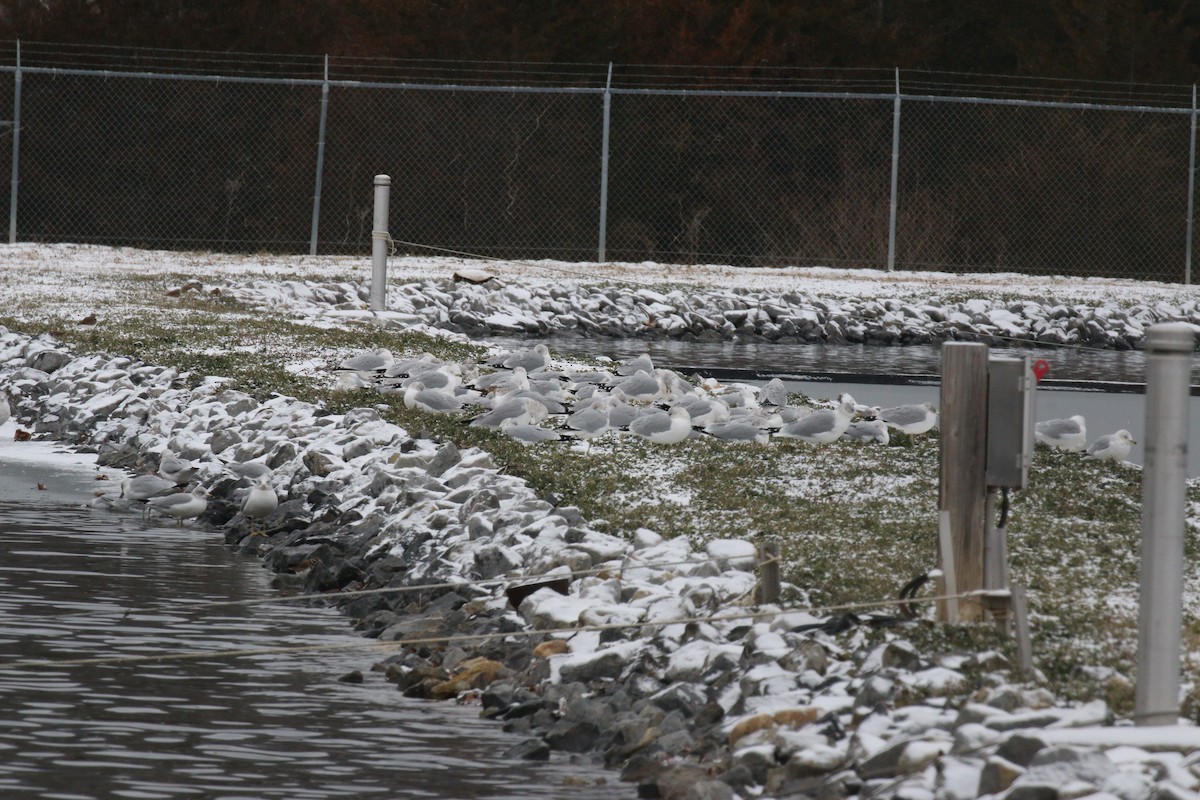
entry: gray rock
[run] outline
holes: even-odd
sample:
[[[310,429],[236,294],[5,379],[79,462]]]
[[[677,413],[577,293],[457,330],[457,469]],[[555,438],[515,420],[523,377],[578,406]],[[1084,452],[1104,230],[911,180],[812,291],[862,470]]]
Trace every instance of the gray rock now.
[[[545,741],[553,749],[577,753],[588,752],[600,737],[600,728],[595,722],[584,720],[561,720],[545,735]]]
[[[461,460],[461,455],[456,445],[452,442],[446,442],[435,454],[428,464],[427,469],[428,474],[434,477],[440,476]]]
[[[549,760],[551,752],[550,746],[540,738],[531,738],[523,741],[504,752],[504,758],[543,761]]]

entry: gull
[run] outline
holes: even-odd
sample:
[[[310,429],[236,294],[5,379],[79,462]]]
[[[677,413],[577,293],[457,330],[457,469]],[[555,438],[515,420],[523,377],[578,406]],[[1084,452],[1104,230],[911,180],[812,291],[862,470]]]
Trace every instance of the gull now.
[[[629,425],[629,431],[653,442],[661,444],[675,444],[688,439],[692,432],[691,418],[686,409],[679,406],[675,406],[666,412],[657,409],[632,421]]]
[[[241,510],[243,514],[251,519],[250,534],[265,536],[265,531],[257,527],[278,508],[278,497],[271,485],[268,476],[261,476],[253,486],[243,502]]]
[[[769,439],[768,433],[748,421],[727,421],[712,424],[702,429],[704,433],[726,442],[754,442],[760,444],[766,444]]]
[[[225,464],[225,469],[240,480],[244,479],[252,481],[256,481],[264,477],[269,477],[273,475],[273,470],[268,466],[262,462],[250,461],[245,462],[232,462]]]
[[[629,402],[651,402],[662,397],[664,393],[664,385],[659,377],[643,370],[639,370],[618,383],[614,388],[621,390]]]
[[[631,376],[640,371],[649,373],[654,370],[654,365],[648,353],[642,353],[642,354],[621,363],[616,370],[617,374],[621,376]]]
[[[731,414],[729,407],[720,399],[696,397],[692,399],[682,401],[691,416],[693,425],[701,428],[730,420]]]
[[[548,410],[542,403],[535,399],[523,396],[505,399],[490,410],[471,420],[470,427],[500,428],[506,425],[527,424],[539,422],[545,419],[548,415]]]
[[[520,367],[528,373],[547,368],[550,364],[550,355],[547,346],[540,342],[533,347],[512,352],[502,357],[499,365],[512,371]]]
[[[1075,415],[1069,418],[1051,420],[1035,423],[1035,436],[1038,441],[1049,446],[1069,451],[1077,452],[1084,450],[1086,439],[1086,427],[1085,418],[1081,415]]]
[[[366,385],[382,376],[394,361],[392,353],[387,348],[381,348],[371,352],[364,352],[346,358],[333,370],[338,377],[338,386],[344,388],[355,388]]]
[[[788,402],[788,395],[785,386],[780,378],[774,378],[763,386],[759,392],[759,402],[763,405],[779,407],[787,406]]]
[[[865,407],[864,410],[870,413],[890,427],[900,432],[911,436],[925,433],[932,429],[937,423],[938,415],[932,403],[924,403],[891,407],[878,410],[873,407]]]
[[[196,517],[203,513],[207,507],[207,492],[203,487],[198,485],[190,492],[180,492],[172,494],[152,497],[147,500],[148,507],[176,518],[178,526],[182,527],[182,523],[185,518]]]
[[[1085,459],[1124,461],[1128,456],[1132,447],[1136,442],[1128,430],[1122,429],[1112,434],[1102,436],[1086,449]]]
[[[852,422],[844,433],[842,437],[866,442],[873,441],[887,445],[890,439],[887,424],[879,419],[865,419]]]
[[[403,400],[405,406],[411,409],[417,409],[431,413],[452,413],[460,411],[464,404],[458,397],[443,390],[428,389],[422,382],[418,381],[409,385],[404,391]]]
[[[545,441],[558,440],[562,438],[556,431],[525,423],[503,425],[500,430],[510,437],[522,444],[527,445]]]
[[[158,475],[166,480],[172,481],[175,485],[180,486],[186,485],[195,475],[199,469],[192,463],[168,453],[164,453],[159,462]]]
[[[121,497],[127,500],[139,502],[144,502],[152,498],[174,491],[177,487],[175,483],[153,474],[146,474],[125,479],[122,483],[121,490]]]
[[[610,418],[608,404],[596,404],[589,407],[581,409],[567,416],[564,423],[564,428],[570,431],[572,435],[587,439],[598,436],[610,429]]]
[[[786,438],[797,438],[810,443],[819,444],[826,444],[837,440],[849,427],[854,411],[853,404],[844,401],[834,408],[816,411],[795,421],[782,425],[775,436]]]

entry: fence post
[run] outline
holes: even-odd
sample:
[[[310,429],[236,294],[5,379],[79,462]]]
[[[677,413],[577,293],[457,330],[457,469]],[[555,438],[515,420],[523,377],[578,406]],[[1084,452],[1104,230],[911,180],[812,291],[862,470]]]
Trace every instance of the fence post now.
[[[390,176],[383,174],[374,177],[374,212],[372,238],[372,277],[369,298],[371,311],[383,311],[386,305],[387,287],[387,260],[391,237],[388,230],[389,220]]]
[[[988,346],[982,343],[948,342],[942,345],[941,385],[940,390],[939,529],[948,528],[954,573],[954,591],[960,594],[984,589],[984,540],[988,387]],[[959,619],[950,621],[980,621],[981,605],[960,603],[958,607]],[[943,618],[947,618],[950,610],[943,608]]]
[[[1197,104],[1197,95],[1196,86],[1194,83],[1192,93],[1192,104],[1190,124],[1189,157],[1187,204],[1185,268],[1185,285],[1191,285],[1193,236],[1195,167],[1196,151]]]
[[[603,264],[606,260],[606,239],[607,215],[609,158],[612,61],[608,66],[608,71],[605,91],[603,97],[602,143],[599,211],[598,262]]]
[[[896,67],[895,74],[895,93],[893,119],[892,153],[890,193],[889,228],[888,238],[887,267],[888,272],[894,271],[895,262],[895,249],[897,213],[898,169],[900,133],[901,102],[899,71]]]
[[[1186,323],[1164,323],[1149,327],[1146,337],[1146,396],[1138,644],[1134,718],[1137,725],[1175,725],[1178,721],[1181,650],[1182,598],[1190,380],[1191,363],[1195,346],[1195,333]]]
[[[10,199],[9,242],[15,244],[17,237],[17,217],[19,174],[19,144],[21,127],[20,120],[20,107],[22,80],[20,49],[20,40],[16,44],[16,65],[14,81],[14,107],[12,125],[12,143]]]
[[[777,602],[781,593],[780,567],[779,560],[779,541],[760,542],[758,546],[759,582],[757,589],[757,599],[759,604],[772,604]]]
[[[323,81],[319,124],[316,166],[310,238],[310,256],[317,255],[319,223],[321,200],[323,169],[329,90],[329,58],[326,53],[324,63],[324,77]]]

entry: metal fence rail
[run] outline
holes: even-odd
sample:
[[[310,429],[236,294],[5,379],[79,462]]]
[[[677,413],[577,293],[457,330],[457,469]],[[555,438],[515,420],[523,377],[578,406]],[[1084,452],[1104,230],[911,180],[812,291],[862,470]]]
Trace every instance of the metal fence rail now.
[[[612,69],[563,74],[557,86],[544,73],[480,78],[484,68],[470,64],[469,79],[444,77],[395,80],[353,63],[355,79],[331,78],[329,58],[287,63],[288,76],[247,74],[228,61],[173,72],[167,50],[148,60],[72,61],[56,50],[14,51],[0,67],[0,107],[13,110],[0,129],[11,137],[11,148],[0,147],[0,175],[12,174],[7,207],[11,241],[71,241],[179,249],[363,254],[371,247],[372,177],[392,175],[391,230],[395,238],[436,248],[498,257],[988,271],[1124,277],[1191,283],[1196,104],[1182,87],[1165,87],[1147,102],[1008,97],[1035,88],[979,85],[970,96],[948,94],[923,73],[908,85],[903,74],[782,89],[716,83],[718,88],[674,88],[632,73],[614,86]]]

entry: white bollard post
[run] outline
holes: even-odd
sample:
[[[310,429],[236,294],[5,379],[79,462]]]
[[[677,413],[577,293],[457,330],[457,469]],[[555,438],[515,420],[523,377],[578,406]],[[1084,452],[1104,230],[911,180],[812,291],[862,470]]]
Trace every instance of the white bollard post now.
[[[390,176],[381,174],[374,177],[374,213],[372,237],[372,276],[369,299],[371,311],[381,311],[385,309],[387,293],[387,260],[391,239],[388,229],[390,190]]]
[[[1182,590],[1188,436],[1188,411],[1191,365],[1195,344],[1193,329],[1184,323],[1166,323],[1150,326],[1146,338],[1146,410],[1144,438],[1142,537],[1140,578],[1139,635],[1134,717],[1137,725],[1173,725],[1178,723],[1181,655]]]

